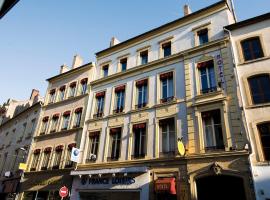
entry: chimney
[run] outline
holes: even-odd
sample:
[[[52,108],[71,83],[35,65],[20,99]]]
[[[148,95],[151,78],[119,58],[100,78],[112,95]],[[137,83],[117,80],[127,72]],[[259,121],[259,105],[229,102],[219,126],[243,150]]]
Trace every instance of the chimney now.
[[[73,60],[72,69],[74,69],[82,65],[83,64],[83,60],[79,55],[75,55]]]
[[[116,37],[112,37],[111,41],[110,42],[110,47],[114,46],[120,43],[120,42]]]
[[[39,94],[39,90],[35,89],[32,89],[32,94],[31,92],[30,100],[36,100],[34,99],[38,98]]]
[[[65,72],[69,71],[69,69],[67,65],[63,64],[60,68],[60,74],[65,73]]]
[[[184,7],[184,16],[186,16],[192,13],[191,9],[190,9],[189,5],[185,4]]]

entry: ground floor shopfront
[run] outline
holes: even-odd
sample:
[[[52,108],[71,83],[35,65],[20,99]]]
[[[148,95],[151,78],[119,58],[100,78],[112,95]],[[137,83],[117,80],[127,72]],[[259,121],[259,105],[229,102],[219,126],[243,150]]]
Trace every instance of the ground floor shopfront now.
[[[206,200],[224,200],[222,199],[252,200],[254,199],[252,179],[250,173],[247,152],[236,153],[230,152],[229,153],[204,156],[192,156],[184,158],[180,158],[164,159],[130,163],[125,167],[124,163],[120,163],[118,168],[113,165],[108,164],[102,165],[94,164],[95,168],[92,167],[88,169],[84,167],[72,172],[73,180],[71,195],[70,200]]]
[[[18,193],[18,189],[20,181],[20,175],[19,177],[7,178],[6,178],[1,181],[0,182],[1,187],[0,188],[0,200],[15,200],[16,197]]]
[[[70,191],[72,182],[72,178],[70,175],[70,170],[49,170],[51,171],[31,172],[25,173],[24,177],[21,184],[20,191],[19,199],[22,200],[60,200],[59,191],[61,187],[66,186]],[[65,199],[69,199],[69,197],[67,198],[63,198]]]

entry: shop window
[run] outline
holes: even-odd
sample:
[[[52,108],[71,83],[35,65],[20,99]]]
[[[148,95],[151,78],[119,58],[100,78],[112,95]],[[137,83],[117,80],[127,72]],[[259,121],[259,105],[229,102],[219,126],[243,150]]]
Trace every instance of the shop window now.
[[[69,87],[69,96],[67,97],[74,97],[75,96],[76,88],[76,82],[72,82]]]
[[[53,165],[52,169],[58,169],[60,168],[61,160],[63,149],[63,145],[60,145],[55,148],[55,153]]]
[[[109,153],[110,157],[108,157],[108,161],[112,161],[117,160],[120,158],[121,142],[121,128],[114,128],[110,129],[110,151]]]
[[[241,45],[244,59],[246,61],[252,60],[264,57],[264,56],[261,44],[260,39],[259,37],[255,37],[251,38],[241,41]]]
[[[48,147],[44,149],[43,159],[42,161],[41,170],[47,170],[49,166],[50,157],[51,153],[51,149],[53,148],[50,147]]]
[[[31,165],[30,171],[36,171],[37,169],[37,167],[40,155],[40,149],[36,149],[35,151],[34,149],[33,156],[33,157]]]
[[[269,91],[270,85],[270,78],[268,74],[261,74],[259,75],[258,75],[248,78],[249,85],[253,102],[254,104],[269,103],[270,101],[270,89]]]
[[[54,102],[55,96],[55,89],[52,89],[49,94],[49,99],[48,103],[50,104]]]
[[[81,95],[86,94],[87,90],[87,84],[88,80],[89,79],[85,78],[81,80],[80,83],[80,93]]]
[[[259,131],[260,138],[263,152],[264,160],[266,161],[270,161],[270,122],[266,122],[268,123],[264,123],[257,126]]]
[[[158,178],[155,182],[155,188],[156,200],[177,200],[176,186],[176,182],[175,178],[171,177],[161,177],[163,178]]]
[[[97,93],[96,94],[96,110],[94,116],[94,118],[98,118],[103,116],[104,105],[105,97],[105,91]]]
[[[211,111],[203,112],[201,113],[203,125],[203,130],[205,142],[204,141],[206,151],[211,150],[216,150],[221,149],[219,150],[224,150],[224,145],[222,129],[221,121],[221,117],[220,110],[215,110]]]
[[[146,124],[144,123],[140,124],[137,124],[133,125],[133,133],[134,137],[133,146],[134,147],[133,154],[132,158],[135,159],[144,158],[146,154]]]
[[[160,46],[162,46],[162,51],[163,57],[166,57],[171,55],[171,41],[164,43]]]
[[[71,158],[72,148],[75,147],[76,147],[76,143],[72,143],[68,145],[67,153],[65,165],[65,168],[71,168],[73,165],[73,161],[72,163]]]
[[[63,101],[65,96],[65,90],[66,86],[64,85],[65,86],[61,86],[59,90],[58,99],[58,101]]]
[[[46,118],[45,116],[42,120],[41,124],[40,135],[44,135],[46,132],[48,126],[48,122],[49,118],[48,115]]]
[[[161,98],[160,102],[162,103],[169,102],[173,100],[174,100],[174,89],[173,76],[173,72],[169,72],[160,75],[161,87]]]
[[[124,58],[120,60],[120,67],[122,72],[125,71],[126,71],[127,67],[127,58]]]
[[[119,86],[115,88],[115,102],[114,111],[112,112],[117,113],[123,112],[125,100],[125,85],[121,85],[123,86]]]
[[[60,129],[65,130],[67,130],[69,126],[70,116],[70,111],[67,111],[63,113],[63,117],[61,118],[63,118],[62,123],[62,128]]]
[[[141,65],[149,63],[148,62],[148,50],[146,50],[141,52],[140,53],[140,63]]]
[[[201,92],[202,94],[216,91],[217,89],[215,74],[214,64],[213,60],[208,61],[204,62],[198,64],[197,67],[199,71],[200,76],[201,88]]]
[[[160,155],[174,155],[175,151],[175,122],[174,118],[170,118],[168,119],[161,120],[159,121],[160,131]]]
[[[206,28],[198,31],[197,32],[197,33],[199,45],[202,45],[209,42],[208,29]]]
[[[145,107],[147,105],[148,97],[148,80],[146,79],[142,80],[136,82],[137,94],[137,102],[136,109],[139,109]]]
[[[89,138],[88,155],[87,162],[95,162],[97,158],[98,154],[99,143],[100,133],[99,131],[95,132],[90,132],[89,134]]]
[[[77,108],[74,113],[75,117],[74,115],[74,123],[73,127],[75,128],[80,127],[82,114],[82,108]]]
[[[109,65],[106,65],[102,67],[103,77],[107,77],[109,72]]]
[[[54,114],[51,121],[51,126],[50,131],[51,133],[56,132],[59,119],[59,114]]]

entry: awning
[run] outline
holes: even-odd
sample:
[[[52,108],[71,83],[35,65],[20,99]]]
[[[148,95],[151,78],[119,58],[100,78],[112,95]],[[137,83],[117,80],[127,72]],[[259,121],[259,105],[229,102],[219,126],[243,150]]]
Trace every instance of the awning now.
[[[149,170],[148,169],[147,167],[132,167],[128,168],[121,168],[109,169],[91,170],[86,170],[82,171],[78,170],[71,171],[71,175],[90,175],[107,174],[125,173],[145,173]]]
[[[155,181],[155,192],[160,193],[165,193],[176,194],[175,179],[176,178],[160,178]]]

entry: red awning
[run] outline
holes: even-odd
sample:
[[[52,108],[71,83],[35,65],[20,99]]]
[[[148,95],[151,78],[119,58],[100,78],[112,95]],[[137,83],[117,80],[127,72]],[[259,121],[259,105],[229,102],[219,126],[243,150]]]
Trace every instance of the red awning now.
[[[34,154],[39,154],[41,150],[42,149],[35,149],[34,152]]]
[[[72,112],[69,111],[65,111],[63,114],[63,116],[71,115],[69,114]]]
[[[72,82],[70,85],[70,87],[76,87],[76,82]]]
[[[95,131],[93,132],[89,132],[89,137],[93,137],[98,136],[100,135],[100,131]]]
[[[66,86],[64,85],[60,87],[60,91],[61,91],[65,90]]]
[[[201,68],[210,67],[214,66],[214,64],[213,60],[208,60],[210,61],[202,62],[197,64],[197,68]]]
[[[160,79],[162,80],[170,78],[174,77],[173,76],[173,72],[166,72],[168,73],[164,73],[160,75]]]
[[[76,147],[76,143],[72,143],[68,145],[68,148],[71,149],[74,147]]]
[[[47,115],[46,117],[44,117],[42,121],[45,122],[47,122],[49,118]]]
[[[147,85],[148,79],[143,79],[145,80],[140,80],[136,82],[136,86],[138,87],[139,86]]]
[[[125,89],[125,85],[120,85],[122,86],[119,86],[115,88],[115,92],[118,92],[126,90]]]
[[[60,114],[58,113],[53,115],[53,119],[59,118]]]
[[[121,127],[117,128],[111,128],[110,130],[110,134],[115,134],[121,132]]]
[[[82,112],[83,108],[81,107],[76,109],[75,108],[75,113]]]
[[[155,181],[155,192],[160,193],[165,193],[176,194],[176,189],[175,178],[160,178]]]
[[[140,123],[142,124],[137,124],[133,125],[133,129],[142,129],[146,128],[146,123]]]
[[[56,90],[55,89],[51,89],[53,90],[50,90],[50,94],[54,94]]]
[[[44,152],[48,152],[47,153],[51,152],[52,148],[53,147],[46,147],[44,150]]]
[[[87,83],[88,79],[89,78],[85,78],[81,80],[81,82],[82,84]]]
[[[96,97],[104,97],[105,95],[105,91],[101,92],[96,93]]]
[[[64,147],[63,145],[60,145],[56,147],[55,150],[58,151],[62,151]]]

